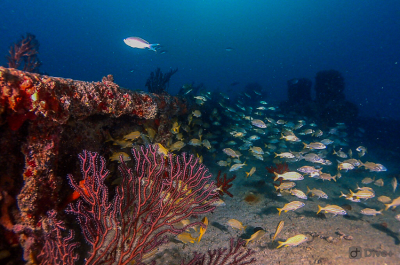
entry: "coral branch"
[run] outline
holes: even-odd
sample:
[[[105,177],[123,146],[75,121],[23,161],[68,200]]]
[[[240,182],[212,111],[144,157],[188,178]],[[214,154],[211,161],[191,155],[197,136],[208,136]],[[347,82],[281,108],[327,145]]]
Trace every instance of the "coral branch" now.
[[[74,243],[70,242],[74,239],[74,234],[72,230],[69,230],[69,233],[67,237],[63,237],[62,231],[66,229],[63,222],[57,219],[55,210],[48,211],[48,218],[42,221],[43,226],[47,228],[47,230],[44,235],[45,238],[43,247],[40,254],[38,255],[38,259],[42,261],[39,263],[43,265],[62,264],[74,264],[79,258],[78,254],[75,253],[75,249],[79,247],[79,243]]]
[[[17,69],[23,62],[23,71],[32,72],[38,72],[38,69],[41,63],[37,55],[38,55],[39,43],[36,38],[33,34],[27,33],[27,36],[22,38],[19,42],[11,46],[9,52],[9,56],[7,56],[8,63],[8,67]]]
[[[233,197],[233,195],[227,190],[232,187],[233,184],[231,182],[236,178],[236,174],[232,177],[227,179],[227,174],[225,173],[223,177],[220,178],[221,172],[222,171],[219,171],[217,177],[216,182],[217,180],[216,186],[219,187],[218,193],[219,191],[219,196],[222,197],[225,192],[228,196]]]
[[[168,73],[164,74],[161,72],[160,68],[157,68],[155,72],[151,72],[150,76],[147,80],[145,86],[147,87],[149,92],[152,93],[160,94],[164,92],[167,92],[167,88],[169,85],[170,78],[178,71],[178,69],[172,70],[171,69]]]
[[[131,261],[140,262],[143,255],[150,252],[160,245],[166,242],[166,234],[179,234],[186,230],[188,226],[178,229],[173,226],[184,219],[211,211],[216,208],[211,204],[217,199],[214,184],[207,186],[211,176],[205,166],[192,156],[183,155],[174,157],[170,154],[166,159],[157,153],[157,147],[150,146],[139,150],[132,149],[135,162],[135,169],[128,168],[121,158],[121,164],[119,170],[122,176],[122,184],[117,187],[114,198],[110,201],[108,197],[108,189],[104,182],[109,173],[106,169],[105,160],[96,153],[85,151],[80,156],[82,172],[84,176],[83,185],[78,185],[72,176],[68,176],[73,187],[80,195],[80,200],[74,205],[70,204],[68,212],[76,214],[85,238],[91,249],[86,260],[86,264],[126,264]],[[189,226],[202,225],[202,222],[195,222]]]
[[[257,260],[254,258],[249,258],[256,252],[250,249],[246,249],[243,247],[245,242],[243,239],[238,238],[235,243],[234,238],[231,238],[229,251],[227,252],[227,248],[221,248],[214,250],[208,250],[208,256],[194,252],[194,256],[192,260],[185,264],[183,260],[180,265],[241,265],[252,264]]]

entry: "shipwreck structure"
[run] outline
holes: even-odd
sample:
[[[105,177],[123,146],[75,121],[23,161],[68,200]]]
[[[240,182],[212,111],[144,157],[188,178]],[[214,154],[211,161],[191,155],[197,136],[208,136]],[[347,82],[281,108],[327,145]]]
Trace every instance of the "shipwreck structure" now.
[[[142,131],[151,127],[155,134],[152,142],[165,143],[170,137],[171,118],[187,114],[187,104],[183,98],[174,97],[165,93],[159,94],[136,92],[122,88],[115,83],[111,75],[104,77],[101,82],[86,82],[53,77],[0,67],[0,178],[1,232],[9,244],[20,244],[28,251],[35,233],[41,226],[40,219],[51,209],[64,209],[73,190],[68,186],[67,173],[79,173],[77,155],[84,149],[103,153],[107,158],[111,153],[108,141],[136,130]]]

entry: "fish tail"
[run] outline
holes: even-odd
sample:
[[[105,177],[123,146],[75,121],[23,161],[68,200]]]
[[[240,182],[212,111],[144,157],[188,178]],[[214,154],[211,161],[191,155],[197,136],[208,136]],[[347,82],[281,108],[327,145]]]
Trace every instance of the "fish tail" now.
[[[277,208],[277,209],[279,212],[279,216],[280,216],[282,209],[283,208]]]
[[[150,50],[157,52],[157,47],[161,44],[150,44],[149,47]]]
[[[245,244],[246,247],[247,245],[250,241],[251,237],[250,239],[245,239],[246,243]]]
[[[318,207],[317,215],[321,212],[322,208],[319,204]]]
[[[275,152],[274,151],[275,157],[275,158],[278,157],[278,154]],[[274,173],[275,173],[275,172],[274,171]]]
[[[249,172],[245,172],[246,174],[246,178],[248,178],[250,173]]]
[[[286,242],[278,241],[279,245],[277,248],[279,248],[285,245],[283,244]]]
[[[307,185],[307,193],[306,194],[310,193],[311,191]]]

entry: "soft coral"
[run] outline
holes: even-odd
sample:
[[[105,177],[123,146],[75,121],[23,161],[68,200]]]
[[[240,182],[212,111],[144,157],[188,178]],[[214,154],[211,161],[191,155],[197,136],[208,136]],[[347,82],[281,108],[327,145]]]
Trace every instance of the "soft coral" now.
[[[233,197],[233,196],[228,190],[231,186],[232,188],[232,184],[230,184],[236,177],[236,175],[235,174],[232,178],[228,178],[227,180],[227,174],[225,173],[223,177],[220,178],[221,174],[221,169],[218,173],[216,181],[217,181],[217,187],[219,187],[218,193],[219,191],[219,196],[222,197],[224,193],[225,193],[231,197]]]

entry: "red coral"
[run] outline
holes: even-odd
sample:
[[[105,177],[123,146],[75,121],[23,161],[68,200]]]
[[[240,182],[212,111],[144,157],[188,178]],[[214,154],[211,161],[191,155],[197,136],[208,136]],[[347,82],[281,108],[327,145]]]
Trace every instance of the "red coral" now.
[[[216,183],[217,187],[219,187],[218,193],[219,191],[219,196],[222,197],[224,193],[225,193],[231,197],[233,197],[233,195],[227,190],[234,184],[230,184],[236,177],[236,175],[235,175],[231,178],[227,179],[227,174],[225,173],[223,177],[224,178],[220,178],[221,173],[221,169],[218,173],[216,181],[218,182]]]
[[[281,174],[282,174],[289,171],[289,167],[287,163],[276,163],[275,166],[266,167],[267,171],[272,174],[276,173]]]

